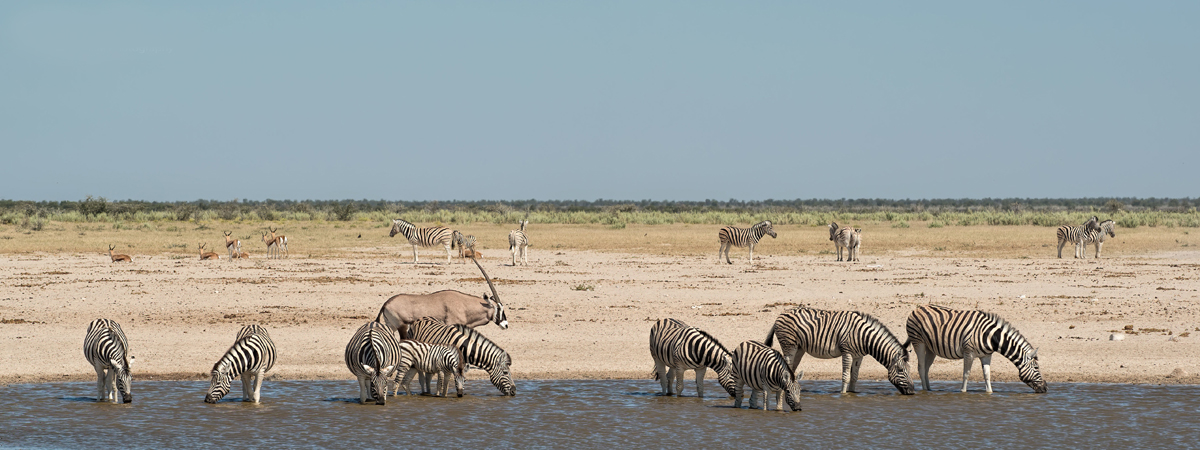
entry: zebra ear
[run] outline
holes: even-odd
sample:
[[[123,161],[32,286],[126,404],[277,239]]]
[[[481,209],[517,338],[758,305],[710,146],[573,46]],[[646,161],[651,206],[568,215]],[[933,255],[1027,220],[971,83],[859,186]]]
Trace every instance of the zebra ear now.
[[[389,366],[382,368],[381,372],[386,374],[390,377],[393,372],[394,372],[395,366]]]
[[[804,371],[802,371],[795,375],[794,380],[795,382],[799,382],[803,377]]]
[[[374,368],[366,364],[361,364],[364,370],[368,373],[374,373]]]
[[[1035,349],[1031,356],[1029,357],[1032,359],[1037,359],[1038,349]]]

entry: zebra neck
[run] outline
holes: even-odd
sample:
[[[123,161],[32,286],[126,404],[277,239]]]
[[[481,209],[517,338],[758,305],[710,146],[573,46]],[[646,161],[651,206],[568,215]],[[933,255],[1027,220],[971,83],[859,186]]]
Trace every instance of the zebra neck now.
[[[999,326],[988,342],[990,350],[1001,354],[1015,364],[1020,364],[1024,353],[1031,350],[1031,346],[1023,337],[1020,333],[1012,329],[1008,323]]]

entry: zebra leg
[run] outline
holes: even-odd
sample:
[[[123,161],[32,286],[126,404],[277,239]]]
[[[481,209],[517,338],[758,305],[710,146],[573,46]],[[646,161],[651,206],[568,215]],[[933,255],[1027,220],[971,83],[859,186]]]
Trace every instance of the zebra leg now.
[[[918,342],[913,344],[914,350],[918,360],[918,368],[919,376],[922,382],[922,386],[925,391],[930,391],[930,384],[928,374],[928,370],[933,361],[934,357],[931,351],[927,351],[926,344]]]
[[[1062,257],[1062,250],[1066,243],[1066,241],[1064,240],[1059,240],[1058,247],[1058,258],[1061,259]]]
[[[735,375],[734,381],[735,389],[735,402],[733,406],[735,408],[740,408],[744,394],[744,389],[745,385],[743,381]]]
[[[707,368],[702,366],[695,369],[695,374],[697,397],[702,398],[704,397],[703,390],[703,381],[706,374]]]
[[[411,368],[406,372],[400,385],[405,389],[406,395],[411,396],[410,383],[414,375],[416,375],[417,371],[415,368]]]
[[[991,394],[994,391],[992,391],[990,375],[990,367],[991,355],[979,357],[981,365],[987,393]]]
[[[247,371],[241,374],[242,392],[243,390],[242,402],[248,402],[253,401],[252,396],[253,376],[253,372]]]
[[[446,397],[447,391],[446,381],[445,376],[446,372],[438,371],[437,374],[437,384],[438,388],[436,392],[436,396],[441,397]],[[427,374],[428,379],[432,379],[433,374]]]
[[[857,392],[856,385],[863,356],[855,356],[852,363],[850,372],[849,389],[850,392]]]
[[[675,390],[675,396],[681,397],[684,387],[684,381],[683,381],[686,369],[682,368],[674,368],[674,375],[673,386]]]
[[[776,409],[779,411],[784,411],[784,400],[785,390],[781,389],[775,392],[777,393],[776,400]]]
[[[97,375],[97,393],[96,402],[103,402],[108,400],[108,396],[106,394],[107,380],[106,371],[99,365],[95,365],[94,368]]]
[[[413,247],[414,263],[415,264],[419,263],[418,262],[418,249],[417,245],[413,244],[412,247]]]
[[[963,380],[962,385],[961,392],[966,393],[968,384],[969,374],[973,361],[974,355],[967,353],[964,356]]]
[[[419,383],[421,387],[421,395],[433,395],[433,391],[431,389],[431,385],[433,374],[424,372],[419,372]],[[439,377],[439,387],[441,382]]]
[[[764,397],[763,405],[763,409],[765,409],[765,396],[766,396],[764,392],[760,390],[756,389],[752,389],[751,394],[749,400],[749,409],[753,410],[759,408],[757,400],[760,394]]]
[[[753,257],[754,243],[751,243],[748,245],[749,249],[749,261],[750,265],[753,265]]]
[[[847,394],[851,381],[851,371],[853,363],[853,358],[849,352],[843,352],[842,357],[842,385],[841,394]]]
[[[261,388],[264,375],[264,372],[260,370],[255,373],[253,393],[252,394],[254,403],[259,403],[261,396]]]
[[[368,404],[366,403],[372,399],[369,393],[368,385],[369,381],[366,376],[359,375],[358,378],[358,382],[360,389],[360,404]]]
[[[452,263],[452,254],[451,252],[450,245],[444,245],[445,248],[447,252],[447,263],[448,265]]]
[[[661,388],[660,395],[670,395],[669,385],[670,383],[669,376],[664,363],[655,358],[655,373],[660,383]]]

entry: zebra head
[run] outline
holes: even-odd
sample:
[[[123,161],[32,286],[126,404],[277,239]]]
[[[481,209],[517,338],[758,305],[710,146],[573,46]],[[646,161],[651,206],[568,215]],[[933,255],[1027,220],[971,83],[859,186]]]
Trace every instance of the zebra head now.
[[[1097,216],[1093,216],[1087,221],[1083,225],[1086,231],[1090,231],[1101,232],[1100,222]]]
[[[785,400],[789,407],[793,411],[801,411],[800,398],[801,389],[798,380],[803,377],[803,372],[802,372],[788,380],[785,390]],[[764,401],[766,401],[766,395],[764,395]]]
[[[217,403],[229,392],[232,378],[231,373],[214,367],[211,373],[211,378],[209,391],[204,400],[207,403]]]
[[[1047,393],[1047,385],[1040,373],[1037,354],[1037,348],[1029,352],[1028,348],[1022,352],[1020,364],[1018,364],[1019,378],[1025,383],[1033,389],[1035,393]]]
[[[777,238],[777,234],[773,229],[773,227],[770,221],[763,221],[756,225],[756,227],[761,228],[763,234],[769,235],[773,238]]]
[[[497,363],[495,368],[489,372],[489,378],[493,385],[505,396],[515,396],[516,390],[515,384],[513,381],[509,367],[511,363],[509,355],[504,354]]]
[[[830,235],[829,240],[831,241],[835,241],[837,232],[840,228],[836,222],[831,222],[830,226],[829,227],[829,233]]]
[[[378,370],[367,364],[362,364],[363,369],[370,375],[371,394],[377,405],[385,405],[390,383],[390,379],[395,370],[396,366],[389,366],[383,367]]]
[[[910,368],[907,349],[905,346],[902,354],[895,357],[888,365],[888,379],[898,390],[902,395],[911,395],[915,394],[915,388],[910,375]]]
[[[412,230],[415,229],[415,225],[406,221],[402,219],[393,219],[393,225],[390,231],[389,237],[393,237],[397,234],[402,234],[406,237],[410,236]]]
[[[723,358],[724,364],[720,367],[714,369],[717,373],[717,380],[723,389],[725,389],[731,398],[736,397],[736,387],[733,375],[733,367],[732,358],[728,354]]]
[[[1115,237],[1115,222],[1111,220],[1106,220],[1100,224],[1100,229],[1110,237]]]
[[[116,383],[118,392],[120,393],[123,403],[132,403],[131,382],[131,373],[129,365],[126,364],[118,370]],[[128,362],[132,362],[132,356]]]

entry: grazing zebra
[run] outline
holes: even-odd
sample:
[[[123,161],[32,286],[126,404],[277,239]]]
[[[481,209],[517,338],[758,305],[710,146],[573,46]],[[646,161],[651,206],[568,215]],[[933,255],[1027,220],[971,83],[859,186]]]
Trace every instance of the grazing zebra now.
[[[753,251],[755,247],[764,235],[769,235],[773,238],[777,238],[777,234],[773,229],[771,222],[765,220],[747,228],[741,228],[730,226],[723,228],[719,231],[719,239],[720,247],[718,257],[718,265],[723,254],[728,264],[733,264],[729,257],[729,252],[732,247],[749,247],[749,255],[750,263],[753,264]]]
[[[462,353],[465,364],[480,368],[488,372],[490,381],[504,396],[515,396],[516,389],[510,371],[511,359],[508,353],[474,329],[461,324],[449,326],[434,318],[425,317],[412,324],[409,329],[411,339],[426,343],[447,345],[458,349]],[[428,378],[422,377],[421,382],[424,392],[428,392]]]
[[[393,237],[398,234],[403,234],[413,248],[414,263],[418,263],[418,246],[427,247],[431,247],[439,244],[445,247],[447,254],[447,263],[450,263],[452,255],[450,250],[453,242],[453,232],[449,228],[437,226],[423,228],[419,228],[411,223],[401,219],[393,219],[393,224],[389,236]]]
[[[527,248],[529,240],[525,232],[525,228],[529,220],[521,220],[519,230],[511,230],[509,236],[510,249],[513,257],[513,266],[517,266],[517,256],[519,252],[524,265],[528,265],[527,256]]]
[[[106,401],[132,403],[130,363],[135,359],[128,353],[128,340],[117,322],[107,319],[96,319],[89,324],[83,347],[84,355],[88,362],[93,365],[97,375],[97,402]],[[121,398],[117,398],[118,391]]]
[[[1081,243],[1083,250],[1082,254],[1086,254],[1086,247],[1088,243],[1094,244],[1095,250],[1095,258],[1099,258],[1101,253],[1102,246],[1107,237],[1115,237],[1115,223],[1111,220],[1107,220],[1099,224],[1101,232],[1096,232],[1086,233]]]
[[[378,405],[385,405],[390,379],[400,361],[402,351],[393,331],[380,322],[368,322],[359,328],[347,344],[345,355],[345,361],[350,371],[357,377],[360,389],[360,402],[364,404],[373,399]]]
[[[830,240],[834,242],[836,247],[838,256],[836,261],[854,261],[857,257],[857,249],[858,243],[861,239],[861,236],[855,237],[856,233],[856,229],[849,227],[841,227],[836,222],[832,222],[829,227]],[[843,260],[843,248],[847,249],[847,257]]]
[[[745,341],[732,352],[733,378],[735,389],[735,399],[734,408],[740,408],[745,386],[751,386],[750,409],[756,409],[756,398],[761,392],[763,395],[762,410],[767,410],[771,393],[777,392],[777,408],[782,412],[784,399],[792,411],[800,411],[800,387],[796,376],[788,367],[781,354],[772,348],[755,341]]]
[[[1058,258],[1062,259],[1062,249],[1067,242],[1071,242],[1075,244],[1076,249],[1075,258],[1084,258],[1084,241],[1088,239],[1088,235],[1093,232],[1097,233],[1101,232],[1098,217],[1092,216],[1088,221],[1079,226],[1062,226],[1057,229],[1058,251]]]
[[[683,390],[683,378],[686,370],[695,370],[697,396],[703,398],[703,381],[708,367],[716,371],[718,383],[732,396],[735,392],[732,373],[731,354],[717,339],[696,327],[690,327],[681,321],[668,318],[657,321],[650,331],[650,352],[655,364],[654,378],[659,381],[662,388],[661,395],[681,395]]]
[[[472,235],[464,235],[456,229],[453,233],[451,246],[452,250],[456,245],[458,248],[460,258],[465,257],[464,253],[468,250],[474,251],[476,241],[476,237]]]
[[[438,396],[446,397],[448,393],[448,379],[453,378],[456,390],[457,397],[462,397],[465,383],[465,368],[464,359],[460,354],[458,349],[445,345],[406,340],[401,343],[401,352],[400,361],[396,368],[396,395],[402,385],[407,395],[412,395],[409,385],[412,378],[419,373],[421,375],[423,392],[428,392],[428,382],[429,376],[436,373],[438,377]]]
[[[1047,386],[1040,373],[1036,349],[1009,323],[994,314],[981,311],[956,310],[940,306],[928,305],[919,307],[907,319],[906,330],[910,340],[904,345],[912,344],[918,359],[919,372],[924,390],[931,390],[927,371],[936,357],[964,360],[962,392],[966,392],[969,373],[974,357],[980,359],[987,392],[992,393],[990,367],[991,357],[994,352],[998,352],[1014,363],[1018,370],[1019,378],[1037,393],[1046,393]]]
[[[249,325],[242,328],[237,335],[234,343],[214,365],[211,372],[210,388],[204,400],[207,403],[218,403],[230,390],[233,377],[241,377],[243,394],[242,401],[259,403],[263,377],[273,366],[276,360],[276,348],[266,329],[259,325]]]
[[[893,335],[883,323],[868,314],[855,311],[830,311],[801,307],[779,314],[764,343],[770,347],[774,338],[778,337],[783,356],[789,363],[789,369],[794,372],[805,353],[821,359],[842,357],[842,393],[854,392],[860,366],[864,356],[869,355],[887,368],[889,380],[902,395],[913,395],[915,390],[909,374],[909,364],[907,348]]]

